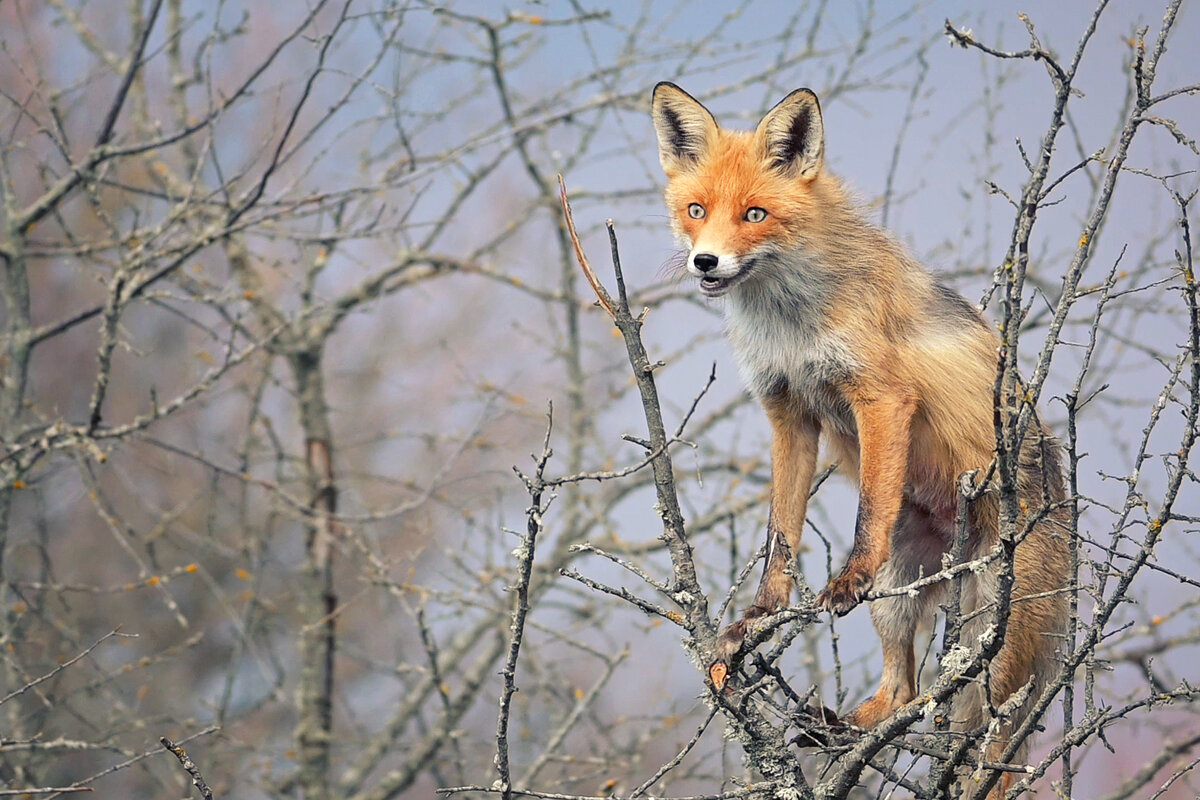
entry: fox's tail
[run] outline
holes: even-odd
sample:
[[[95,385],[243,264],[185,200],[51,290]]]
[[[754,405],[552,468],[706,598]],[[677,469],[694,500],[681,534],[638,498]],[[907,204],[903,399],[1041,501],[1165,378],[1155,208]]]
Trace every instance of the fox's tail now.
[[[1058,444],[1045,429],[1040,436],[1028,437],[1022,449],[1019,491],[1023,513],[1020,528],[1035,520],[1014,551],[1014,582],[1003,645],[983,677],[959,693],[951,707],[954,727],[964,733],[985,731],[981,739],[984,761],[1003,761],[1011,739],[1046,688],[1054,682],[1061,666],[1057,655],[1069,619],[1068,594],[1070,511],[1066,506]],[[973,617],[964,627],[962,643],[971,647],[992,628],[999,587],[995,568],[971,574],[964,584],[962,613]],[[993,548],[998,530],[998,498],[992,494],[981,498],[973,509],[977,528],[992,535],[979,538],[976,558]],[[1027,756],[1029,736],[1025,736],[1007,760],[1020,765]],[[998,785],[1004,790],[1014,781],[1014,773],[1006,773]],[[989,692],[984,693],[984,678]]]

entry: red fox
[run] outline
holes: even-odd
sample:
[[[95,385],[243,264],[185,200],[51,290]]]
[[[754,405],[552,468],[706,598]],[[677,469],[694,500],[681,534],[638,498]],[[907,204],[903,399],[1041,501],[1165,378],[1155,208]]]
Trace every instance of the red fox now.
[[[728,335],[745,380],[766,411],[773,431],[771,500],[763,576],[753,605],[720,635],[710,675],[718,691],[743,651],[746,622],[788,606],[820,436],[846,472],[858,477],[860,496],[853,546],[843,569],[817,597],[820,608],[845,615],[872,590],[899,587],[939,571],[954,536],[958,476],[969,470],[986,471],[995,453],[993,406],[998,341],[974,306],[936,280],[886,233],[866,221],[837,178],[824,169],[824,129],[818,98],[806,88],[792,92],[767,113],[753,132],[724,131],[706,108],[675,84],[657,84],[652,105],[672,229],[689,251],[686,264],[704,296],[725,298]],[[1068,530],[1060,450],[1047,429],[1034,424],[1022,445],[1019,477],[1021,509],[1035,524],[1015,548],[1015,583],[1003,647],[990,666],[990,702],[997,706],[1032,678],[1034,699],[1056,667],[1055,651],[1067,620]],[[883,679],[876,693],[847,716],[858,727],[870,728],[916,697],[914,634],[930,623],[947,586],[943,582],[909,595],[874,599],[869,609],[883,649]],[[969,508],[968,558],[987,554],[999,541],[999,504],[995,491],[981,495]],[[974,618],[965,633],[978,636],[991,620],[989,605],[998,594],[994,572],[984,571],[965,582],[962,611]],[[958,729],[974,730],[986,722],[983,693],[956,702],[953,715]],[[1003,741],[989,748],[989,758],[1003,750]]]

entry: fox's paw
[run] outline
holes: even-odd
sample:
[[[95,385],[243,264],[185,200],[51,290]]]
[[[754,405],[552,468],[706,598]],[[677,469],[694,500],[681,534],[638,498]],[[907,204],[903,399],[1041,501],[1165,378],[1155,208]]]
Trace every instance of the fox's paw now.
[[[846,720],[839,719],[838,715],[828,707],[809,704],[793,714],[793,724],[799,728],[799,732],[790,743],[802,748],[813,747],[826,747],[845,739],[852,731]]]
[[[729,673],[740,659],[742,648],[744,644],[746,620],[744,618],[726,628],[719,636],[716,645],[716,657],[708,668],[708,676],[714,690],[719,691],[723,690],[727,681]]]
[[[862,570],[844,570],[837,578],[833,579],[817,598],[816,602],[819,608],[826,610],[837,616],[845,615],[862,601],[873,586],[875,576]]]
[[[869,699],[855,709],[846,716],[845,721],[851,725],[868,731],[892,713],[894,707],[881,698],[876,696]]]
[[[767,614],[765,610],[757,606],[752,606],[746,611],[741,619],[727,627],[718,637],[715,649],[715,657],[708,669],[708,676],[714,690],[719,691],[724,690],[729,674],[739,663],[743,654],[747,622]]]

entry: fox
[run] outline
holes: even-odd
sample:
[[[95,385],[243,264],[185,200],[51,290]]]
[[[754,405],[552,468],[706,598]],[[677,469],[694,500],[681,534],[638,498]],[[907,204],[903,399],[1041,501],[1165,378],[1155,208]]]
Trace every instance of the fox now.
[[[853,543],[843,568],[816,597],[817,607],[840,617],[859,605],[871,591],[898,588],[940,571],[955,538],[959,475],[974,470],[986,475],[996,453],[993,389],[997,372],[998,338],[975,306],[937,279],[886,232],[870,222],[843,183],[824,166],[825,134],[819,99],[809,88],[792,91],[768,112],[753,131],[724,130],[702,104],[674,83],[661,82],[653,89],[652,116],[666,182],[664,197],[674,235],[687,252],[686,273],[697,279],[700,294],[724,301],[726,333],[747,387],[764,409],[772,430],[770,499],[765,565],[752,606],[719,634],[708,680],[718,692],[744,653],[747,623],[789,606],[820,441],[860,489]],[[990,665],[987,690],[959,691],[951,711],[954,727],[975,731],[988,722],[988,700],[996,707],[1032,681],[1029,698],[1036,698],[1057,669],[1056,653],[1068,620],[1069,523],[1060,447],[1049,428],[1038,419],[1020,446],[1018,491],[1027,533],[1015,544],[1011,606],[1002,647]],[[878,690],[844,718],[859,729],[870,729],[918,697],[914,641],[917,631],[929,627],[948,590],[944,581],[898,596],[881,596],[868,604],[884,662]],[[984,632],[999,591],[994,566],[964,579],[961,607],[967,636]],[[998,492],[984,491],[968,508],[967,559],[988,554],[1000,541]],[[997,759],[1007,743],[1002,731],[984,756]],[[1000,779],[1000,792],[1011,785],[1013,772]]]

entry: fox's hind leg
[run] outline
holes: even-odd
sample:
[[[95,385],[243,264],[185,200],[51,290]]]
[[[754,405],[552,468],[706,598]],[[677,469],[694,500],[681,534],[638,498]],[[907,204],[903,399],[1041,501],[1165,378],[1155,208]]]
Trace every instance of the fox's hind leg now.
[[[869,604],[872,620],[881,641],[883,653],[883,676],[877,692],[849,715],[847,721],[864,728],[870,728],[916,697],[916,671],[914,641],[916,631],[931,624],[941,586],[935,585],[920,590],[915,598],[906,594],[878,599]],[[876,574],[875,589],[880,592],[906,585],[938,571],[945,540],[927,514],[905,502],[892,534],[891,555]]]
[[[767,556],[762,578],[753,604],[740,619],[724,630],[717,641],[715,657],[709,668],[710,681],[717,690],[723,689],[726,678],[743,651],[747,622],[775,612],[789,605],[794,580],[791,570],[798,552],[811,484],[816,464],[820,427],[818,422],[794,403],[785,388],[762,400],[773,428],[771,509],[769,514]]]

